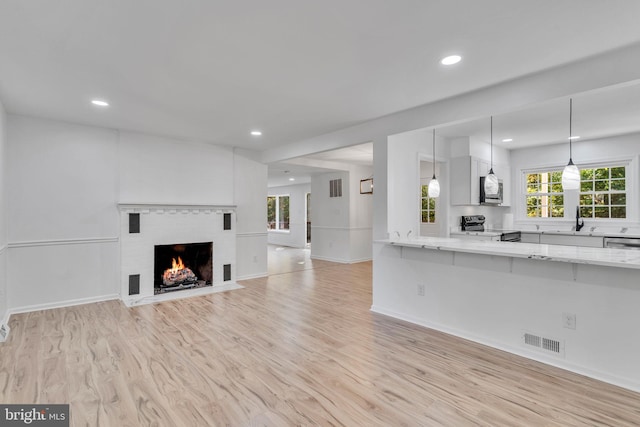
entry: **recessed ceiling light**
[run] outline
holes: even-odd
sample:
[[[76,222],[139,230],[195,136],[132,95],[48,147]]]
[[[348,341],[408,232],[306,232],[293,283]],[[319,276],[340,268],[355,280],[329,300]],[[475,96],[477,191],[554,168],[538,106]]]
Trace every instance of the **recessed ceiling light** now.
[[[109,103],[103,100],[102,100],[95,99],[91,101],[92,104],[97,106],[104,107],[108,107],[109,105]]]
[[[572,136],[567,139],[569,139],[573,140],[578,139],[581,137],[579,136]]]
[[[444,65],[451,65],[456,64],[461,61],[462,57],[458,55],[452,55],[444,58],[439,62]]]
[[[261,136],[262,134],[262,132],[258,130],[254,130],[249,133],[253,136]]]
[[[289,181],[295,181],[295,178],[291,177],[290,179],[289,177]]]
[[[511,138],[505,138],[507,139],[503,139],[502,142],[511,142],[514,140]]]

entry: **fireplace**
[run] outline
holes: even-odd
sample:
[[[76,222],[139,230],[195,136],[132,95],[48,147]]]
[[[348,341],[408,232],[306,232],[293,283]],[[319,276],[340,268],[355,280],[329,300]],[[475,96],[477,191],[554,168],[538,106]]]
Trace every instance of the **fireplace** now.
[[[119,204],[120,216],[120,254],[121,298],[128,306],[218,292],[235,286],[236,238],[235,221],[235,205],[183,205],[161,204]]]
[[[154,246],[154,294],[159,294],[167,292],[211,286],[213,282],[213,263],[212,256],[213,242],[204,242],[202,243],[184,243]]]

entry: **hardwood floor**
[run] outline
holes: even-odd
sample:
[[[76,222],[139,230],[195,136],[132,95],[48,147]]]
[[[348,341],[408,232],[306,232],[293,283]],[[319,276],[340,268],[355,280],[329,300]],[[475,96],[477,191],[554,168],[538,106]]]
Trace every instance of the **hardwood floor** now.
[[[327,267],[336,264],[332,262],[310,258],[310,248],[302,249],[273,245],[268,245],[268,271],[269,275],[288,273],[304,270]]]
[[[72,426],[93,426],[287,426],[292,425],[405,426],[523,426],[640,425],[640,395],[636,393],[434,331],[371,313],[371,263],[344,265],[320,262],[316,267],[243,282],[246,289],[131,308],[114,301],[15,315],[11,319],[12,331],[8,341],[0,346],[0,403],[71,403]]]

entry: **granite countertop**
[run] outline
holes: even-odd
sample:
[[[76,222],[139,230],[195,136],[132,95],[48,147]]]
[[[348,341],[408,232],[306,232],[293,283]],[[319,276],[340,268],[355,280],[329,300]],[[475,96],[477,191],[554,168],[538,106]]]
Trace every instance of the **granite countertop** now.
[[[549,261],[596,265],[625,268],[640,269],[640,251],[609,248],[598,248],[514,242],[483,241],[449,238],[439,238],[419,237],[421,238],[392,240],[393,239],[379,240],[375,242],[399,246],[448,251],[531,259]]]
[[[604,237],[619,237],[636,238],[640,238],[640,234],[633,232],[625,232],[627,233],[619,232],[595,231],[589,231],[589,227],[585,227],[582,231],[564,230],[521,230],[522,233],[539,234],[560,235],[581,236]]]
[[[483,236],[487,236],[494,237],[499,236],[503,233],[496,231],[452,231],[451,230],[450,235],[468,235]]]

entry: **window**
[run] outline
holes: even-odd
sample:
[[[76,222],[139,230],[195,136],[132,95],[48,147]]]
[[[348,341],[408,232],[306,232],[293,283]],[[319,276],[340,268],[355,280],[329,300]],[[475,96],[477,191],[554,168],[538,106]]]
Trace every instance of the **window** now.
[[[268,230],[289,230],[289,196],[267,196],[267,212]]]
[[[421,223],[436,223],[436,198],[432,198],[428,197],[428,185],[422,185],[421,204]]]
[[[564,195],[561,183],[562,174],[561,170],[540,172],[526,173],[526,207],[527,217],[540,218],[553,218],[564,217]]]
[[[608,218],[617,219],[626,218],[626,168],[623,164],[614,166],[600,167],[580,170],[581,177],[580,198],[580,216],[587,218]]]

